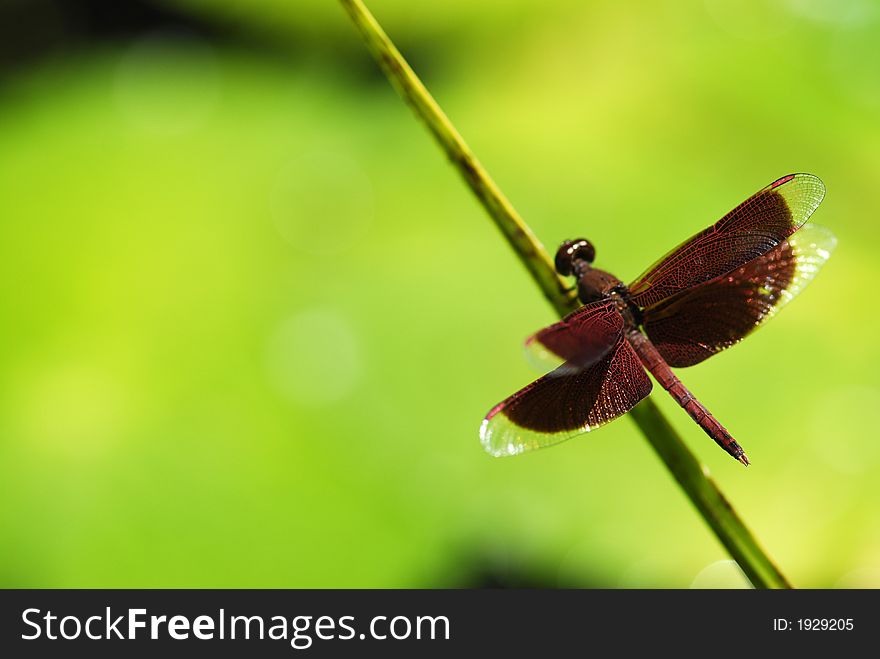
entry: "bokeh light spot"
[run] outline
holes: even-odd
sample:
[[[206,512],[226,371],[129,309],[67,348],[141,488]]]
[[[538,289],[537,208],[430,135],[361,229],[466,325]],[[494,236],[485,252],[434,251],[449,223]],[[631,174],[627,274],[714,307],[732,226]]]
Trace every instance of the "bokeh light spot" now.
[[[752,587],[748,580],[734,560],[719,560],[708,565],[697,574],[690,586],[691,589],[748,589]]]
[[[292,402],[308,405],[326,405],[344,398],[353,390],[362,373],[360,353],[355,334],[349,322],[343,315],[332,309],[312,309],[296,314],[281,323],[270,340],[267,354],[269,374],[272,382],[281,393]]]
[[[783,0],[757,0],[747,3],[743,3],[736,0],[705,0],[706,8],[709,14],[721,28],[736,37],[753,41],[763,41],[777,37],[790,29],[790,14]]]
[[[787,4],[792,11],[816,22],[840,25],[854,25],[863,23],[876,16],[878,9],[873,0],[787,0]]]
[[[880,565],[876,566],[859,568],[846,574],[838,580],[834,587],[838,589],[875,589],[880,588]]]

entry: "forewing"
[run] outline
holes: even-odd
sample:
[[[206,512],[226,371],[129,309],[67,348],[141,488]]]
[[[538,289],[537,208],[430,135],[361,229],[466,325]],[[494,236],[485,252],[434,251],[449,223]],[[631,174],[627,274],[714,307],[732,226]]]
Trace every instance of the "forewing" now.
[[[649,307],[690,288],[729,273],[772,250],[804,224],[823,199],[826,190],[820,179],[810,174],[792,174],[778,180],[761,190],[731,211],[714,225],[694,236],[667,254],[629,286],[632,301],[641,307]]]
[[[738,342],[774,315],[809,283],[829,257],[837,241],[829,229],[809,223],[796,233],[765,254],[749,262],[731,273],[692,288],[645,309],[643,315],[645,331],[667,363],[674,367],[691,366]]]
[[[561,374],[555,372],[545,375],[492,408],[484,420],[480,432],[481,441],[486,451],[496,457],[519,454],[526,451],[549,446],[598,427],[627,412],[650,392],[651,384],[637,355],[624,337],[620,336],[612,349],[601,359],[585,369],[568,368]]]
[[[541,370],[557,369],[557,375],[574,370],[582,370],[604,357],[616,344],[622,333],[624,321],[612,301],[604,300],[585,305],[573,312],[560,321],[541,330],[527,339],[525,345],[528,360]],[[558,369],[564,362],[568,362],[564,369]]]

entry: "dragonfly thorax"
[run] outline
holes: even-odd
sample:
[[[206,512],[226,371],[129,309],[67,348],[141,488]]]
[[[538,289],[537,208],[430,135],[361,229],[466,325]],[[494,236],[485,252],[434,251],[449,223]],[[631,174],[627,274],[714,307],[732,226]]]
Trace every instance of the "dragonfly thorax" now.
[[[608,272],[595,268],[583,262],[575,262],[575,269],[573,273],[576,277],[578,297],[582,304],[586,304],[606,298],[616,289],[622,286],[622,282]]]

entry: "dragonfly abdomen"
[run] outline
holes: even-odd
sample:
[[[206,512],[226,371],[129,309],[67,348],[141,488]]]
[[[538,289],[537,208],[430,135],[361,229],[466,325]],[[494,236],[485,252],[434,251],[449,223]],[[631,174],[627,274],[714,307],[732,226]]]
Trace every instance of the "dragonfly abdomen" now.
[[[741,447],[732,436],[714,417],[701,402],[697,400],[674,373],[648,338],[637,329],[633,329],[626,336],[645,366],[657,381],[705,432],[725,451],[745,465],[750,463]]]

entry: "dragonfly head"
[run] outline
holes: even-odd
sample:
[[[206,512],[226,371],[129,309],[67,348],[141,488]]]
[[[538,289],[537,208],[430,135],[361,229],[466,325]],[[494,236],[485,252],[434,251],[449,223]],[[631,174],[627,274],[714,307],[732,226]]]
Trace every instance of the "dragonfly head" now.
[[[555,258],[555,266],[558,273],[563,276],[569,276],[575,273],[577,270],[575,266],[576,261],[583,261],[590,265],[595,260],[595,248],[587,239],[576,239],[563,242],[557,251]]]
[[[579,300],[584,304],[603,299],[609,295],[612,290],[621,284],[619,280],[609,273],[593,267],[592,263],[595,257],[595,248],[587,239],[577,239],[564,242],[557,251],[555,258],[555,266],[558,273],[563,276],[573,276],[576,280]]]

